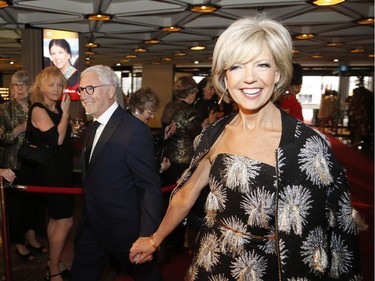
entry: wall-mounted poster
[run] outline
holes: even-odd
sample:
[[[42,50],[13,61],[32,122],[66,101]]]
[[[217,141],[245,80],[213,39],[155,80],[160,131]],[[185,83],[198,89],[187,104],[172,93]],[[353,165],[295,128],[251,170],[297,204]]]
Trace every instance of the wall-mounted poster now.
[[[44,58],[43,63],[43,67],[54,65],[59,68],[69,84],[65,92],[69,94],[72,100],[79,100],[79,95],[75,92],[79,85],[79,79],[80,75],[79,70],[79,34],[75,32],[47,29],[43,29],[43,54]]]

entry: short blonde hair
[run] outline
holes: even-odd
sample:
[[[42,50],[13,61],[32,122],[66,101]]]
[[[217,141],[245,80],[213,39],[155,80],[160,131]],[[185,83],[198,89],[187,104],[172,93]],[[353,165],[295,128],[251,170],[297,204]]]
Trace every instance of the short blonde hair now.
[[[64,90],[67,86],[67,81],[64,77],[59,69],[55,66],[50,66],[45,68],[40,72],[39,72],[35,79],[35,81],[32,88],[32,92],[31,99],[33,103],[35,102],[39,102],[43,101],[44,97],[42,91],[42,85],[51,77],[57,77],[61,78]]]
[[[223,97],[226,102],[230,100],[229,94],[226,88],[225,79],[225,72],[237,63],[246,63],[257,57],[261,52],[264,44],[267,44],[274,59],[278,70],[280,74],[280,80],[275,86],[274,92],[272,96],[272,101],[275,101],[282,93],[286,91],[290,83],[292,72],[292,39],[287,29],[281,24],[273,20],[255,17],[247,17],[235,21],[223,32],[216,43],[213,55],[212,74],[212,78],[213,84],[218,94]]]

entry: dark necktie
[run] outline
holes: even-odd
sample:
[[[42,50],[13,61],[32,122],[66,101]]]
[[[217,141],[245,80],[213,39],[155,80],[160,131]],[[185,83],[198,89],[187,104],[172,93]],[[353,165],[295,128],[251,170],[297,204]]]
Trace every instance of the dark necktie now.
[[[93,147],[93,143],[97,128],[102,124],[97,121],[94,121],[88,128],[87,132],[86,143],[85,157],[86,165],[88,165],[92,148]]]

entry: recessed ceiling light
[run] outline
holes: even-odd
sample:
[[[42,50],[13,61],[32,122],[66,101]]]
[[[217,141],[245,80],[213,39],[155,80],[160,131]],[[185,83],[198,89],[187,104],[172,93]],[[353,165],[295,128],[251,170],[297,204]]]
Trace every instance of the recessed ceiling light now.
[[[369,54],[368,57],[373,58],[374,58],[375,55],[373,54]]]
[[[196,51],[202,50],[206,49],[206,46],[200,45],[194,45],[196,46],[191,46],[190,49]]]
[[[146,44],[156,44],[161,42],[161,40],[155,39],[151,39],[147,40],[144,40],[143,43]]]
[[[90,47],[95,48],[99,46],[99,45],[95,43],[91,42],[88,43],[84,45],[87,46],[85,47],[92,48]]]
[[[156,65],[160,65],[162,63],[159,61],[153,61],[152,64]]]
[[[92,55],[96,54],[96,52],[90,51],[85,51],[85,54],[88,55]]]
[[[183,28],[176,26],[169,26],[165,27],[161,27],[160,29],[167,32],[177,32],[181,30]]]
[[[13,1],[0,1],[0,8],[5,8],[13,5]]]
[[[355,22],[358,24],[365,25],[370,24],[374,24],[374,18],[372,17],[373,18],[368,18],[360,19]]]
[[[134,54],[130,54],[125,57],[127,58],[129,59],[130,58],[137,58],[138,56]]]
[[[309,56],[314,59],[319,59],[323,57],[322,55],[311,55],[313,56]]]
[[[166,61],[171,61],[174,59],[169,57],[168,57],[165,57],[161,58],[161,60]]]
[[[297,49],[293,49],[292,52],[293,54],[297,54],[301,52],[301,51]]]
[[[189,6],[185,9],[192,11],[192,12],[203,13],[210,13],[215,11],[219,9],[220,7],[215,5],[209,4],[205,5],[187,5]]]
[[[147,52],[148,50],[144,48],[138,47],[140,48],[137,48],[133,49],[133,51],[141,53]]]
[[[184,52],[178,52],[174,53],[174,56],[184,56],[188,55]]]
[[[86,18],[93,21],[106,21],[111,19],[112,17],[111,15],[105,14],[89,14],[91,15],[87,15]]]
[[[294,37],[297,39],[303,40],[307,39],[310,39],[314,37],[315,37],[315,35],[311,33],[302,33],[304,34],[299,34]]]
[[[326,45],[330,47],[342,46],[344,44],[341,42],[328,42]]]
[[[312,1],[313,4],[319,6],[329,6],[336,5],[340,3],[347,1],[345,0],[314,0],[316,1]]]
[[[333,59],[334,62],[339,62],[339,59]]]
[[[365,50],[362,48],[354,48],[356,49],[351,49],[350,52],[353,53],[363,53]]]

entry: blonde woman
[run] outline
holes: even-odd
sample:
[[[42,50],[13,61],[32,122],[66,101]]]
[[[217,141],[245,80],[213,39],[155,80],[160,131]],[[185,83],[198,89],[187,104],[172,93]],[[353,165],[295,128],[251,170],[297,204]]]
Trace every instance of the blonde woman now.
[[[186,216],[207,183],[210,189],[205,205],[206,213],[203,226],[198,237],[198,247],[185,280],[332,280],[360,280],[358,242],[358,229],[354,222],[351,201],[343,168],[334,156],[327,141],[316,131],[276,107],[274,102],[288,87],[292,73],[292,42],[288,30],[276,21],[256,18],[244,18],[234,22],[218,39],[213,55],[212,76],[214,85],[219,95],[224,95],[224,99],[232,98],[238,105],[239,112],[229,117],[225,117],[202,132],[195,142],[196,150],[185,177],[181,179],[170,202],[167,212],[157,231],[149,237],[142,237],[137,240],[130,251],[130,260],[137,264],[152,259],[152,254],[164,239]]]
[[[30,136],[30,141],[39,146],[47,147],[48,156],[45,164],[37,165],[36,170],[36,184],[49,187],[72,187],[72,147],[70,137],[71,129],[68,122],[69,116],[70,98],[67,93],[61,98],[63,91],[66,86],[66,81],[57,67],[52,66],[44,69],[37,75],[32,90],[32,99],[33,103],[30,109],[31,113],[31,119],[29,124]],[[45,280],[63,281],[61,274],[59,265],[62,252],[64,248],[66,238],[73,225],[73,195],[67,194],[46,194],[46,202],[50,217],[47,228],[47,232],[50,249],[50,253],[47,272]]]

